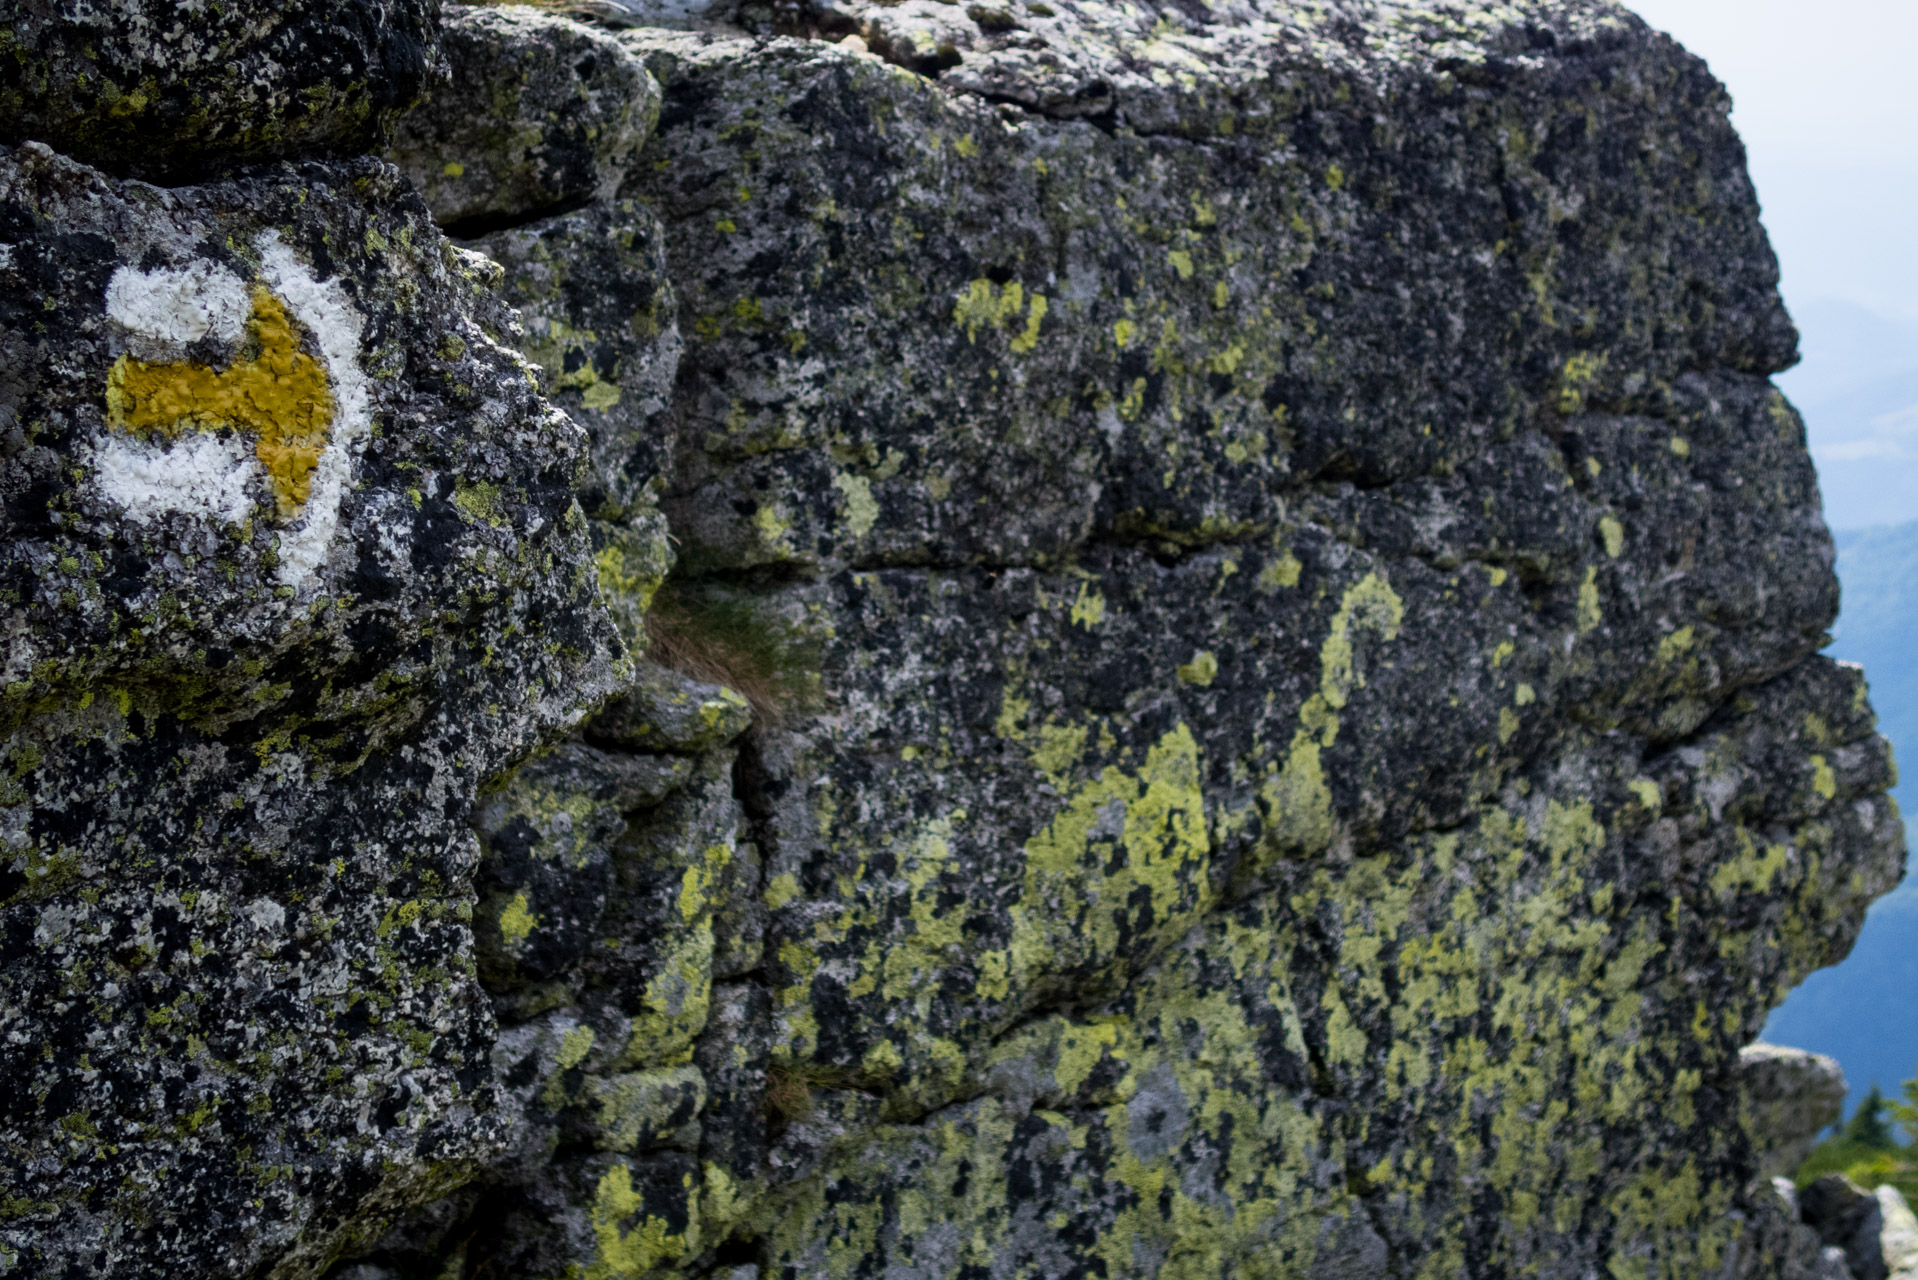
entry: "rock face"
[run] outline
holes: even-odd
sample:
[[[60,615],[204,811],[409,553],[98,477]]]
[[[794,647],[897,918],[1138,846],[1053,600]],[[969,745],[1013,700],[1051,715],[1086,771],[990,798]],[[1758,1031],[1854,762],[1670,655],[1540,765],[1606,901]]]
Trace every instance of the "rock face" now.
[[[10,1076],[8,1262],[28,1274],[614,1277],[1074,1277],[1829,1277],[1837,1264],[1774,1192],[1743,1122],[1741,1051],[1789,986],[1849,948],[1870,899],[1896,882],[1904,844],[1860,671],[1817,657],[1837,594],[1801,422],[1767,380],[1795,351],[1724,94],[1697,61],[1611,4],[1111,6],[905,4],[735,10],[759,29],[588,31],[557,17],[448,7],[446,47],[489,75],[458,81],[398,144],[454,248],[379,162],[309,164],[165,194],[30,148],[9,153],[6,344],[14,728],[5,978]],[[439,182],[474,156],[489,184]]]
[[[1819,1134],[1841,1119],[1846,1092],[1845,1080],[1839,1064],[1828,1056],[1757,1042],[1740,1051],[1741,1081],[1748,1129],[1760,1161],[1761,1173],[1768,1178],[1787,1177],[1797,1169],[1818,1141]]]
[[[450,12],[443,48],[447,67],[429,103],[406,118],[394,141],[392,157],[423,192],[440,223],[522,222],[527,213],[553,205],[575,205],[613,196],[656,117],[658,89],[638,58],[607,35],[570,23],[559,23],[529,8],[453,8]]]
[[[478,785],[567,727],[617,686],[622,648],[596,592],[591,538],[575,498],[586,444],[575,426],[537,396],[513,317],[481,287],[495,267],[444,242],[398,174],[376,161],[307,165],[172,193],[125,182],[31,146],[0,153],[0,342],[5,344],[3,574],[8,612],[4,892],[5,1256],[21,1275],[246,1275],[276,1261],[286,1274],[312,1274],[393,1210],[456,1185],[500,1146],[487,1069],[494,1017],[475,973],[470,918],[478,846],[468,822]]]
[[[283,0],[279,3],[178,4],[170,0],[120,0],[99,4],[72,4],[46,0],[9,0],[0,52],[0,142],[39,141],[106,169],[159,181],[186,181],[242,163],[323,153],[349,155],[377,147],[400,113],[418,103],[431,67],[439,17],[437,0]]]

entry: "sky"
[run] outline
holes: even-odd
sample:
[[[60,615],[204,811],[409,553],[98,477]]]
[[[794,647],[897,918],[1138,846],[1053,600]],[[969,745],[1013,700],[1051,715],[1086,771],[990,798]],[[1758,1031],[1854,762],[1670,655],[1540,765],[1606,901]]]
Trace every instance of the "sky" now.
[[[1801,330],[1804,362],[1779,381],[1804,414],[1825,492],[1827,521],[1839,529],[1918,520],[1918,91],[1918,0],[1625,0],[1639,14],[1704,58],[1734,96],[1733,120],[1745,141],[1767,228],[1779,255],[1785,300]]]

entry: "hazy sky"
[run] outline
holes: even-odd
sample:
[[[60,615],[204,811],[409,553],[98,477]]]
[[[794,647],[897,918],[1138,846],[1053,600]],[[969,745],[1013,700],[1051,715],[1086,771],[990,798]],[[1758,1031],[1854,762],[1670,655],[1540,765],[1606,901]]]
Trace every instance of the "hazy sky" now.
[[[1735,95],[1737,124],[1753,149],[1787,162],[1918,166],[1918,130],[1914,130],[1913,59],[1918,56],[1918,4],[1904,0],[1629,0],[1630,7],[1704,57]]]
[[[1918,62],[1918,0],[1626,0],[1646,19],[1704,57],[1734,96],[1734,121],[1745,138],[1768,225],[1780,254],[1788,303],[1840,297],[1886,312],[1918,319]]]

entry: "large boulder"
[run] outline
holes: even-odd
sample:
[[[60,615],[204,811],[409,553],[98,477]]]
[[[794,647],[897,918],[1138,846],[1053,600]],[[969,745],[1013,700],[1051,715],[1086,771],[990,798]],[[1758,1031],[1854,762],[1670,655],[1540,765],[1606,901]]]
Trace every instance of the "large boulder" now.
[[[378,161],[309,165],[173,192],[115,179],[35,145],[0,151],[0,431],[0,572],[7,614],[0,996],[7,1203],[0,1240],[18,1275],[216,1276],[317,1274],[338,1251],[364,1247],[393,1212],[456,1186],[503,1144],[489,1068],[495,1018],[475,973],[470,922],[479,849],[466,819],[481,785],[569,726],[614,689],[621,648],[595,590],[592,543],[575,497],[587,461],[582,433],[539,397],[512,318],[486,289],[496,267],[445,242],[396,172]]]
[[[1795,352],[1723,90],[1678,46],[1601,0],[1498,6],[1261,0],[1229,9],[780,2],[733,15],[789,32],[588,31],[542,13],[455,13],[470,67],[419,129],[469,129],[489,147],[485,182],[413,193],[381,162],[304,163],[167,193],[23,145],[0,184],[0,481],[9,621],[4,899],[5,1264],[30,1275],[534,1278],[1503,1276],[1841,1280],[1844,1264],[1766,1180],[1744,1121],[1741,1055],[1788,986],[1844,953],[1904,848],[1861,672],[1817,656],[1837,595],[1801,422],[1768,380]]]
[[[1841,1118],[1846,1092],[1845,1076],[1836,1060],[1825,1055],[1759,1042],[1745,1047],[1740,1054],[1741,1084],[1747,1127],[1759,1160],[1761,1174],[1767,1178],[1791,1175],[1815,1146],[1821,1133]]]
[[[39,141],[110,172],[169,182],[186,181],[243,164],[284,157],[357,154],[378,147],[399,115],[419,101],[431,71],[438,22],[439,0],[282,0],[278,3],[179,4],[171,0],[117,0],[113,3],[76,4],[53,0],[16,0],[7,6],[4,36],[0,36],[0,142]]]
[[[664,505],[681,540],[680,591],[750,589],[768,615],[816,619],[830,711],[761,734],[747,793],[766,861],[769,1142],[713,1161],[702,1228],[749,1242],[770,1270],[827,1275],[848,1248],[862,1267],[1125,1275],[1547,1270],[1695,1276],[1725,1264],[1764,1214],[1737,1114],[1738,1055],[1782,989],[1849,947],[1863,902],[1895,881],[1901,841],[1857,675],[1814,656],[1837,603],[1801,426],[1766,378],[1795,355],[1722,89],[1676,46],[1608,6],[1542,4],[1456,21],[1437,8],[1269,5],[1223,14],[1016,13],[955,61],[905,23],[979,20],[958,7],[904,4],[861,16],[871,53],[833,42],[629,33],[666,90],[659,131],[625,191],[660,211],[682,312],[676,462]],[[1054,91],[1053,48],[1094,68]]]
[[[1269,4],[1227,14],[918,5],[814,10],[795,39],[639,30],[620,35],[664,86],[660,125],[620,195],[656,218],[683,342],[655,449],[679,560],[647,623],[662,651],[768,701],[730,766],[739,827],[694,785],[578,858],[575,893],[518,852],[495,834],[500,932],[527,930],[496,991],[533,1132],[560,1134],[383,1241],[366,1261],[400,1275],[461,1263],[536,1276],[702,1271],[719,1258],[787,1276],[959,1274],[1838,1276],[1837,1264],[1767,1185],[1741,1121],[1740,1054],[1785,988],[1851,945],[1865,903],[1896,880],[1903,841],[1859,673],[1816,657],[1837,598],[1801,424],[1767,380],[1795,351],[1722,91],[1693,59],[1621,11],[1591,3],[1498,10]],[[647,269],[605,251],[611,204],[515,228],[496,251],[549,333]],[[667,1113],[628,1129],[597,1120],[600,1097],[664,1098],[688,1037],[702,1090],[696,1167]],[[636,697],[586,727],[594,752],[660,752]],[[599,786],[551,773],[522,813],[600,814]],[[573,338],[557,369],[596,386],[622,358]],[[537,930],[586,913],[601,932],[572,963]],[[680,922],[660,904],[674,875],[688,888]]]

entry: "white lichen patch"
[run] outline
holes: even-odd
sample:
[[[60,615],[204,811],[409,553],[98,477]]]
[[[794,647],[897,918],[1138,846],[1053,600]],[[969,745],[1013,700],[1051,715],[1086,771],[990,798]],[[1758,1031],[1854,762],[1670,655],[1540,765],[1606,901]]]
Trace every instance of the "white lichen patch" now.
[[[125,333],[128,350],[138,358],[156,362],[182,359],[188,345],[210,336],[229,352],[240,343],[250,311],[249,288],[237,275],[216,263],[200,260],[180,267],[143,271],[123,266],[115,271],[106,290],[106,313]]]

